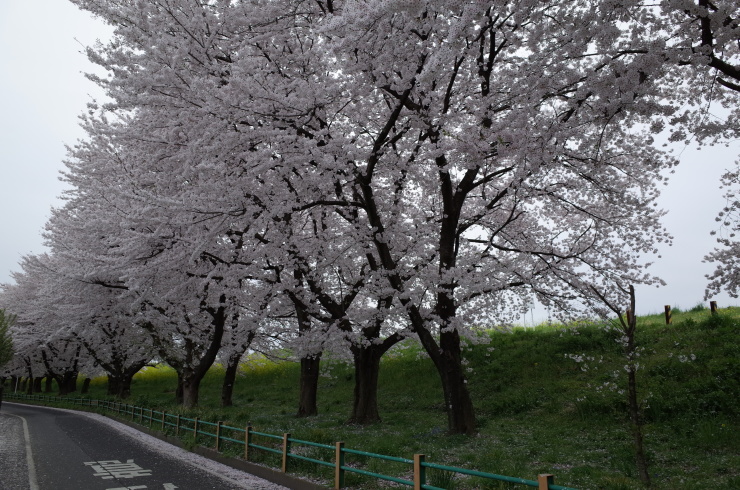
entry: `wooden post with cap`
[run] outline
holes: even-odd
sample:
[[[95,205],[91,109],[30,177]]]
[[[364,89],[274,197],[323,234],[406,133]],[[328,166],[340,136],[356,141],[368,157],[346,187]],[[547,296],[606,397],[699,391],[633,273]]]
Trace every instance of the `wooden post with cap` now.
[[[550,485],[554,484],[554,475],[550,474],[539,474],[538,477],[538,490],[549,490]]]
[[[335,447],[335,490],[341,489],[344,485],[344,471],[342,468],[344,465],[344,442],[336,442]]]

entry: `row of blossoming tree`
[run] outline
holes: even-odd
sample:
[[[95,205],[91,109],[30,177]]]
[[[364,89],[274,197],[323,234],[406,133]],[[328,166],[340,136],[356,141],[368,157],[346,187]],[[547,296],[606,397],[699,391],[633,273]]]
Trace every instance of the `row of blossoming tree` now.
[[[199,381],[216,360],[225,365],[224,400],[227,404],[239,360],[251,348],[288,350],[301,365],[299,415],[315,415],[319,366],[323,352],[344,353],[354,361],[356,382],[351,420],[362,424],[378,420],[377,391],[380,358],[404,338],[415,338],[437,367],[452,433],[473,433],[476,421],[462,363],[461,342],[478,337],[475,327],[509,320],[533,299],[560,311],[599,310],[606,304],[625,304],[626,284],[657,284],[644,259],[671,238],[661,224],[655,198],[675,158],[652,143],[655,135],[709,142],[738,136],[740,84],[738,6],[733,0],[667,0],[648,5],[630,0],[559,1],[257,0],[71,0],[116,28],[111,42],[88,48],[89,59],[105,69],[106,76],[89,76],[107,91],[107,102],[91,106],[82,119],[87,136],[70,150],[63,179],[69,184],[64,206],[54,210],[44,232],[49,254],[25,257],[12,285],[3,286],[0,305],[19,317],[14,328],[15,374],[55,377],[63,387],[82,369],[104,369],[113,394],[128,395],[132,375],[154,358],[170,364],[178,374],[178,398],[187,406],[197,405]],[[736,265],[719,267],[713,287],[738,286]],[[721,261],[736,243],[728,239],[714,258]],[[712,117],[709,106],[725,108],[724,117]]]

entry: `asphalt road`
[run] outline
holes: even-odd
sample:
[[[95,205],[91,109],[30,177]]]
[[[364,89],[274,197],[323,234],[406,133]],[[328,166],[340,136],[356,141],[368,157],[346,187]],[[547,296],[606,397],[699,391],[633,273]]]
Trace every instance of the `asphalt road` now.
[[[115,428],[115,423],[106,423],[75,412],[3,402],[0,414],[0,490],[150,490],[263,489],[267,490],[284,488],[245,473],[238,472],[205,459],[199,462],[194,455],[174,456],[184,451],[143,435],[137,436]]]

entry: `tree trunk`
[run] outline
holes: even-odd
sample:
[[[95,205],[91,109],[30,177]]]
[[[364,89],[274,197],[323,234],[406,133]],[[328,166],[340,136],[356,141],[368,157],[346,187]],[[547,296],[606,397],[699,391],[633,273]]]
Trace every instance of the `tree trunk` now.
[[[51,375],[47,374],[45,378],[45,383],[44,392],[47,393],[51,393],[53,390],[53,378]]]
[[[425,329],[418,329],[419,337],[426,351],[432,360],[437,370],[442,384],[445,403],[448,419],[448,434],[464,434],[473,435],[475,431],[475,414],[473,404],[467,386],[467,381],[464,374],[459,333],[455,330],[440,333],[440,341],[438,345],[431,333]]]
[[[58,396],[63,396],[68,394],[68,383],[66,383],[64,377],[62,376],[57,376],[55,375],[54,379],[56,380],[58,388],[58,393],[57,391]]]
[[[131,393],[131,387],[133,375],[124,374],[120,380],[119,390],[116,395],[117,396],[122,399],[126,399],[130,397]]]
[[[35,377],[37,378],[34,378],[33,391],[35,393],[41,393],[42,391],[42,382],[43,378],[39,377]]]
[[[322,352],[312,356],[306,356],[301,359],[299,401],[297,417],[303,417],[314,416],[318,414],[317,401],[318,384]]]
[[[627,392],[629,412],[635,452],[635,460],[639,478],[645,486],[650,487],[651,483],[648,468],[647,458],[645,454],[643,440],[643,419],[641,407],[638,398],[635,361],[637,356],[636,333],[637,322],[635,312],[635,296],[634,287],[629,285],[630,308],[626,311],[627,323],[622,322],[627,340],[625,347],[625,354],[628,361],[628,388]]]
[[[75,371],[66,371],[63,375],[59,376],[54,376],[57,382],[59,387],[58,395],[62,396],[76,391],[76,385],[78,373]]]
[[[440,336],[440,362],[437,367],[442,382],[448,417],[448,429],[450,433],[455,433],[473,435],[475,431],[475,415],[472,401],[467,386],[467,381],[463,372],[460,338],[457,331],[443,332]]]
[[[636,374],[634,368],[630,368],[628,375],[628,389],[629,405],[634,448],[635,448],[635,460],[640,480],[648,487],[652,484],[649,477],[647,458],[644,451],[643,437],[642,428],[643,424],[637,397],[636,380]]]
[[[183,379],[182,386],[182,405],[186,408],[194,408],[198,405],[199,391],[199,386],[202,378],[203,377],[193,373]]]
[[[144,361],[135,362],[126,367],[124,362],[107,364],[102,367],[108,371],[108,395],[117,397],[121,399],[125,399],[129,397],[131,392],[131,387],[133,376],[137,373],[148,363],[145,359]]]
[[[77,391],[77,387],[78,371],[73,371],[66,374],[65,375],[66,382],[68,386],[67,391],[68,393],[72,393]]]
[[[375,345],[368,346],[352,346],[354,361],[355,381],[353,411],[348,422],[365,425],[381,422],[377,401],[377,395],[380,360],[384,352]]]
[[[31,377],[29,377],[27,381],[27,385],[26,394],[30,395],[33,394],[33,389],[35,382],[35,378]]]
[[[186,339],[183,347],[186,351],[186,363],[168,357],[166,349],[161,350],[162,357],[175,369],[178,375],[178,385],[176,391],[176,401],[187,408],[194,408],[198,403],[198,394],[200,382],[215,361],[221,346],[226,318],[226,308],[222,306],[216,309],[207,308],[206,311],[212,315],[213,332],[206,351],[202,353],[196,363],[192,362],[195,346]],[[220,299],[222,303],[226,302],[223,294]]]
[[[233,390],[239,365],[239,361],[241,360],[241,354],[235,355],[229,357],[225,371],[221,396],[221,403],[223,407],[232,406],[233,402],[232,398],[233,394]]]
[[[183,383],[183,376],[179,371],[177,374],[177,385],[176,389],[175,394],[176,403],[182,405],[184,400]]]
[[[83,385],[81,389],[81,394],[86,394],[88,393],[91,380],[91,378],[87,377],[86,377],[83,382]]]
[[[117,396],[120,391],[121,380],[119,377],[109,374],[108,373],[107,380],[108,380],[107,385],[107,394],[110,396]]]

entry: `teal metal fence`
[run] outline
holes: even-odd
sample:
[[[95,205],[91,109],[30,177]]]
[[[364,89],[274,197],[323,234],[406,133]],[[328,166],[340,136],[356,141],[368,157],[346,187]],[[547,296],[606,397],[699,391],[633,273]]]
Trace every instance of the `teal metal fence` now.
[[[569,487],[554,484],[554,476],[550,474],[539,475],[536,481],[426,462],[424,454],[416,454],[413,459],[402,458],[366,452],[344,447],[344,442],[337,442],[333,445],[324,444],[292,438],[289,433],[278,435],[255,431],[251,426],[242,428],[229,426],[221,422],[211,422],[155,410],[114,401],[12,393],[4,395],[6,399],[53,403],[62,403],[112,412],[122,418],[147,426],[152,430],[171,431],[178,437],[192,432],[195,442],[200,437],[211,438],[213,447],[220,452],[224,443],[236,444],[243,448],[243,458],[250,462],[256,451],[279,456],[281,460],[281,471],[288,473],[291,461],[302,461],[334,469],[334,489],[345,488],[345,477],[347,473],[354,473],[411,487],[415,490],[446,490],[426,483],[428,469],[537,488],[541,490],[576,490]],[[348,457],[357,456],[387,462],[398,463],[409,468],[403,474],[413,475],[411,479],[374,472],[351,465],[347,462]],[[321,449],[326,452],[326,459],[320,459],[296,452],[296,447]]]

